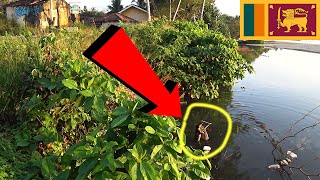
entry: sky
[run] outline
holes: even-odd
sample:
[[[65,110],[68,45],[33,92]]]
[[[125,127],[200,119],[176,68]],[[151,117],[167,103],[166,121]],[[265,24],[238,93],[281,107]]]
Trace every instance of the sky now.
[[[216,0],[216,4],[222,13],[234,16],[236,15],[240,15],[240,0]],[[107,6],[111,4],[111,0],[67,0],[68,3],[73,4],[77,4],[82,7],[86,5],[89,8],[87,9],[91,9],[93,7],[94,7],[100,10],[107,10]],[[130,5],[132,0],[122,0],[122,4],[125,6]]]

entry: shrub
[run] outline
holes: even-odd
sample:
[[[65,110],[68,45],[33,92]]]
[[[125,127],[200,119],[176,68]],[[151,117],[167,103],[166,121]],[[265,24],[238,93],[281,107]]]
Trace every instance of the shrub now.
[[[218,33],[208,29],[207,25],[202,22],[181,22],[179,21],[169,22],[165,20],[160,20],[145,24],[125,27],[127,31],[140,50],[160,77],[171,75],[176,82],[180,82],[183,89],[187,92],[189,92],[191,97],[196,98],[206,97],[213,98],[218,97],[218,90],[224,86],[230,86],[234,84],[235,80],[243,78],[246,70],[251,72],[252,68],[242,57],[237,51],[238,47],[237,43],[234,39],[228,38]]]
[[[65,49],[59,52],[53,51],[57,46],[69,42],[65,35],[51,33],[43,37],[40,41],[42,56],[47,61],[46,66],[41,66],[32,71],[32,78],[36,82],[33,87],[33,96],[27,99],[24,106],[31,124],[34,128],[32,132],[21,131],[17,136],[21,147],[27,147],[37,145],[36,149],[45,157],[40,165],[34,167],[44,178],[49,179],[56,177],[60,179],[84,179],[88,178],[101,179],[112,178],[123,179],[127,178],[136,179],[176,178],[205,178],[210,176],[210,171],[202,161],[196,161],[185,156],[179,146],[178,141],[179,124],[174,118],[147,115],[136,110],[146,103],[140,98],[131,99],[128,93],[122,91],[119,83],[109,75],[85,58]],[[202,151],[195,151],[196,154],[202,154]],[[69,32],[67,36],[76,35]]]

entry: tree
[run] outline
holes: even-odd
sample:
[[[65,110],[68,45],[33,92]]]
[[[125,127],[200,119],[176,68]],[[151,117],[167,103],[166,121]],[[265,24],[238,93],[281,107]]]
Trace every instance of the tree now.
[[[156,7],[158,16],[163,16],[170,17],[170,14],[173,16],[176,14],[176,20],[191,20],[195,17],[199,18],[201,14],[201,9],[203,4],[203,0],[170,0],[159,0],[155,1],[151,4]],[[205,5],[206,5],[210,4],[206,0]],[[170,12],[170,6],[172,9],[172,14]],[[155,9],[154,6],[153,9]]]
[[[205,10],[203,19],[204,21],[208,26],[211,29],[221,33],[224,35],[229,37],[230,35],[229,27],[228,26],[225,22],[224,20],[224,16],[217,7],[213,4],[205,7]]]
[[[84,9],[82,10],[80,15],[83,16],[100,16],[104,15],[104,12],[100,11],[99,12],[96,8],[92,7],[90,11],[89,9],[88,11],[87,6],[84,6]]]
[[[146,5],[145,0],[132,0],[132,3],[136,3],[136,5],[142,8],[146,8]]]
[[[111,12],[118,12],[122,10],[123,8],[123,6],[121,4],[121,0],[112,0],[112,4],[108,6],[108,8],[110,11]]]

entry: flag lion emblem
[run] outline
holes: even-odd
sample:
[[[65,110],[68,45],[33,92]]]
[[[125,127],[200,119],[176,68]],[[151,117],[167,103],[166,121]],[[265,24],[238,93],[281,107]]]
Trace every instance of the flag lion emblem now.
[[[292,9],[282,10],[281,12],[281,7],[279,7],[278,12],[278,17],[277,22],[278,20],[278,29],[280,29],[280,27],[285,27],[288,29],[284,32],[289,32],[291,31],[291,27],[297,25],[299,29],[297,32],[307,32],[307,27],[308,21],[307,16],[308,18],[308,11],[305,10],[301,8]],[[282,21],[280,15],[282,11],[282,16],[286,18]],[[305,17],[296,17],[296,15],[300,15],[299,16],[303,15]]]

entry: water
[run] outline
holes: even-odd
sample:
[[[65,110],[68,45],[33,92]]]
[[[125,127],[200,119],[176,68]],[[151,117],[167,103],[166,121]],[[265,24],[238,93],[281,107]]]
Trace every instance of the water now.
[[[277,162],[274,160],[284,158],[287,150],[293,150],[299,156],[290,166],[299,167],[303,165],[303,171],[309,174],[320,174],[320,159],[312,161],[315,157],[320,157],[320,124],[314,127],[305,129],[294,137],[283,140],[272,154],[275,142],[283,138],[292,125],[313,109],[320,105],[320,54],[309,53],[289,50],[271,50],[258,57],[252,64],[256,72],[252,74],[247,74],[243,80],[239,80],[232,89],[232,92],[224,91],[216,102],[206,102],[216,104],[226,109],[230,114],[234,122],[233,135],[229,143],[227,148],[211,161],[219,165],[212,170],[212,174],[218,179],[276,179],[309,179],[297,169],[291,169],[295,173],[290,175],[291,171],[286,167],[287,173],[282,173],[278,171],[271,171],[266,167]],[[213,148],[218,147],[226,128],[226,123],[223,117],[218,114],[206,109],[195,109],[192,112],[186,132],[189,137],[187,143],[196,149],[197,144],[193,142],[194,130],[194,124],[204,119],[215,123],[208,130],[211,136],[209,143]],[[288,135],[293,135],[300,130],[308,126],[311,126],[320,120],[320,108],[318,108],[294,126]],[[310,177],[312,179],[320,179],[320,177]]]

